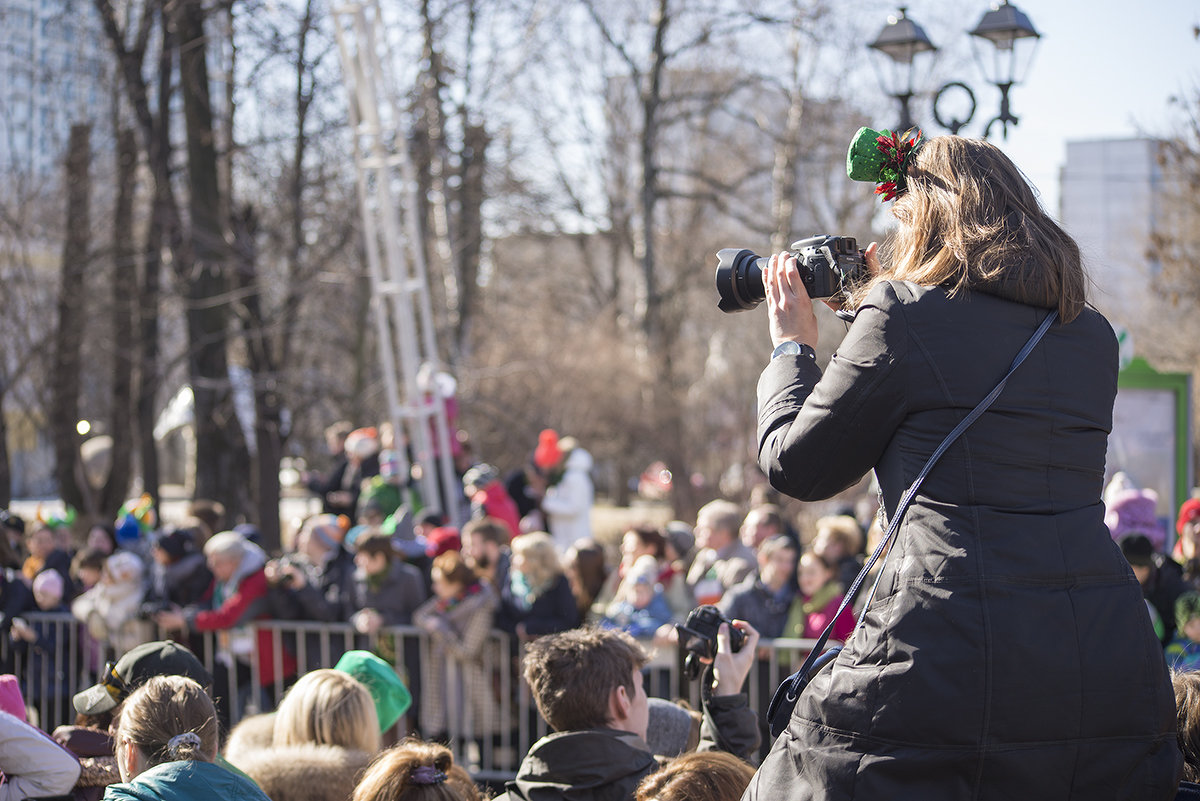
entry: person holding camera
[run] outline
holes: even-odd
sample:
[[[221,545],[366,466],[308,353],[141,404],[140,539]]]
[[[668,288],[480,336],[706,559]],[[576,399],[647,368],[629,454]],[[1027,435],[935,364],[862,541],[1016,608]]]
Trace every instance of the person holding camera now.
[[[824,374],[816,361],[817,322],[794,254],[772,255],[763,275],[774,354],[759,379],[759,461],[774,488],[806,502],[829,498],[874,468],[889,521],[909,488],[917,484],[859,626],[835,660],[812,677],[744,798],[1092,799],[1173,797],[1181,769],[1170,681],[1136,581],[1107,531],[1101,494],[1117,379],[1117,342],[1108,321],[1086,303],[1086,283],[1078,246],[1045,212],[1017,167],[994,144],[954,136],[898,138],[864,129],[850,151],[851,178],[868,173],[894,204],[896,223],[883,259],[874,242],[864,253],[869,279],[849,300],[855,319]],[[982,413],[941,455],[937,448],[975,407]],[[941,456],[921,482],[918,476],[930,455]],[[979,402],[999,390],[990,408]]]
[[[528,646],[524,660],[524,673],[539,711],[554,732],[534,744],[498,801],[553,801],[560,798],[575,801],[631,801],[640,782],[661,766],[646,741],[651,711],[641,673],[650,657],[632,637],[623,631],[584,627],[539,637]],[[744,636],[743,646],[735,652],[731,645],[730,624],[722,621],[717,632],[712,669],[711,699],[705,703],[699,750],[727,750],[742,758],[756,751],[759,742],[756,720],[741,689],[754,658],[759,633],[743,621],[732,622]]]

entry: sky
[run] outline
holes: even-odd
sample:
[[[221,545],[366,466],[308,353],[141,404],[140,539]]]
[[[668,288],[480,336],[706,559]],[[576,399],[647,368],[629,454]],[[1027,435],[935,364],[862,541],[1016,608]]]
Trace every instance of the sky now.
[[[1004,141],[993,128],[992,140],[1003,148],[1041,192],[1044,206],[1058,217],[1058,175],[1066,159],[1067,142],[1169,134],[1178,128],[1168,101],[1174,94],[1195,97],[1200,89],[1200,40],[1195,39],[1193,28],[1200,24],[1200,0],[1016,0],[1015,4],[1026,13],[1043,38],[1024,84],[1014,87],[1009,99],[1020,121]],[[977,134],[981,121],[997,114],[999,91],[983,86],[977,72],[969,79],[979,99],[979,110],[967,133]],[[915,2],[908,15],[916,17]],[[974,16],[964,28],[974,27]]]

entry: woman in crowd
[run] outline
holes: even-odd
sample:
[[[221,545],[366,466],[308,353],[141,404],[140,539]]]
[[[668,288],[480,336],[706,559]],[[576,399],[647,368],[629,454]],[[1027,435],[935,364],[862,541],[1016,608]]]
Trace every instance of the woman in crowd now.
[[[255,722],[253,734],[234,732],[226,749],[226,758],[249,776],[275,801],[347,801],[357,780],[380,749],[380,730],[374,701],[366,687],[346,673],[332,669],[319,669],[306,674],[288,691],[275,714],[269,742],[265,740],[265,731]]]
[[[152,678],[130,695],[122,709],[115,745],[116,762],[123,782],[109,786],[104,795],[105,801],[187,801],[217,798],[239,801],[266,801],[263,792],[246,778],[214,763],[218,748],[218,729],[216,711],[210,698],[195,681],[181,676],[161,676]]]
[[[563,559],[564,571],[576,601],[576,606],[580,621],[585,618],[605,585],[609,573],[603,548],[592,539],[578,541],[568,549]]]
[[[429,648],[421,663],[422,676],[420,718],[422,731],[430,739],[490,734],[498,728],[490,674],[485,661],[485,647],[491,628],[496,602],[496,595],[487,589],[457,551],[451,551],[434,558],[432,572],[434,596],[419,607],[413,615],[414,624],[429,634]]]
[[[811,639],[818,637],[832,619],[843,599],[843,587],[835,578],[836,568],[812,550],[802,554],[797,572],[798,593],[792,602],[782,636],[794,638]],[[841,642],[846,641],[854,628],[854,617],[851,609],[847,608],[839,617],[830,638]]]
[[[1118,368],[1116,339],[1106,319],[1085,304],[1087,282],[1076,243],[1044,212],[1022,174],[999,148],[986,142],[948,135],[920,141],[863,129],[848,154],[852,177],[879,182],[879,192],[895,199],[896,221],[884,267],[873,244],[864,252],[868,271],[876,274],[849,301],[857,315],[823,376],[814,356],[818,324],[794,255],[777,254],[764,270],[769,329],[777,350],[759,380],[759,461],[774,487],[805,502],[829,498],[874,469],[888,519],[937,446],[998,384],[1041,325],[1050,326],[992,403],[932,468],[903,517],[873,598],[845,649],[808,684],[746,794],[747,801],[775,798],[1069,799],[1171,799],[1183,764],[1176,742],[1174,702],[1163,656],[1132,574],[1106,528],[1101,497]]]
[[[568,581],[563,571],[554,540],[546,532],[530,532],[514,539],[511,544],[512,560],[508,584],[501,589],[501,606],[496,618],[496,627],[522,638],[531,638],[572,628],[578,624],[575,600]]]
[[[352,801],[482,801],[482,795],[465,770],[454,762],[452,753],[443,745],[409,739],[383,752],[369,768],[355,790]]]

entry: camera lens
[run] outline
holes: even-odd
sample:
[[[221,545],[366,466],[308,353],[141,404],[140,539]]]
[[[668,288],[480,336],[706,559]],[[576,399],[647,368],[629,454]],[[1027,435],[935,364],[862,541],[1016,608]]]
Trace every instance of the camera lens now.
[[[718,308],[725,313],[729,313],[753,309],[765,299],[765,289],[763,281],[763,273],[767,260],[746,249],[726,248],[717,252],[718,262],[715,278],[717,289],[720,297]]]

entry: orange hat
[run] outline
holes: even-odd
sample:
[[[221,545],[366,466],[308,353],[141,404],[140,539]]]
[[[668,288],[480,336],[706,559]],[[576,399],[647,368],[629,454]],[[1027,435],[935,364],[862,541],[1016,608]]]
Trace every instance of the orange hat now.
[[[558,445],[558,435],[553,429],[546,429],[539,433],[539,441],[534,456],[534,461],[537,466],[544,469],[551,467],[557,464],[561,458],[562,453]]]

